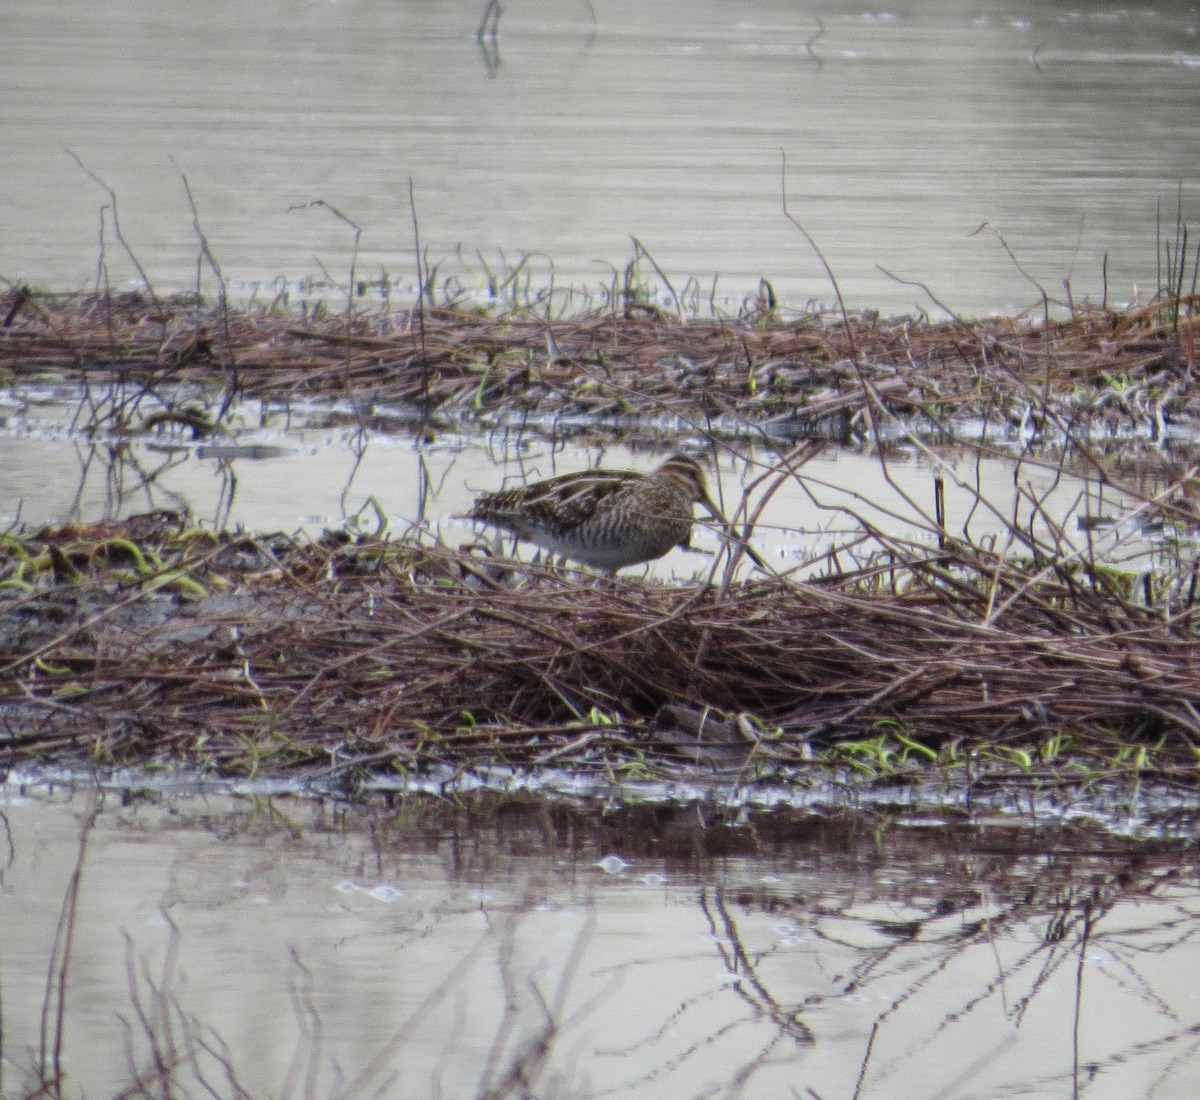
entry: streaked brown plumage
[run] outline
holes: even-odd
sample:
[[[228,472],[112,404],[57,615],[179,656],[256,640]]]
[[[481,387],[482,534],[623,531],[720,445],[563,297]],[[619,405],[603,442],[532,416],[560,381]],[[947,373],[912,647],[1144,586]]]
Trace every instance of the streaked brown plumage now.
[[[687,544],[694,521],[693,504],[702,503],[714,516],[719,514],[708,496],[704,472],[698,462],[687,456],[676,454],[650,473],[621,470],[599,470],[563,475],[522,487],[479,496],[468,516],[506,530],[549,551],[610,572],[659,558],[676,546]]]

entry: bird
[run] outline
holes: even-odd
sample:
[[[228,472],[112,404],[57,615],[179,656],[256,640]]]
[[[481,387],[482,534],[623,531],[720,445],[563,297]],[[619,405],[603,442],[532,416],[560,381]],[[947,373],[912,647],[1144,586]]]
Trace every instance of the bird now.
[[[615,575],[620,569],[658,559],[677,546],[688,547],[694,521],[693,504],[700,503],[717,519],[721,515],[710,499],[703,467],[692,457],[676,453],[651,472],[600,469],[558,476],[517,488],[480,495],[467,517],[505,530],[556,554]],[[746,550],[760,566],[762,560],[747,546]]]

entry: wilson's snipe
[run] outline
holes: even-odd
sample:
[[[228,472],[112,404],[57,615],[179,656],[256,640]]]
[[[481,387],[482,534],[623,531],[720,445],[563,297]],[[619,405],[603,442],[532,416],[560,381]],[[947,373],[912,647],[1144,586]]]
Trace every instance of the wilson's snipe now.
[[[708,496],[704,472],[696,460],[677,454],[650,473],[616,470],[599,470],[563,475],[523,487],[480,496],[468,516],[499,527],[548,550],[609,572],[659,558],[677,546],[687,546],[694,520],[692,504],[701,503],[715,518],[721,515]],[[747,547],[747,552],[761,566],[761,559]]]

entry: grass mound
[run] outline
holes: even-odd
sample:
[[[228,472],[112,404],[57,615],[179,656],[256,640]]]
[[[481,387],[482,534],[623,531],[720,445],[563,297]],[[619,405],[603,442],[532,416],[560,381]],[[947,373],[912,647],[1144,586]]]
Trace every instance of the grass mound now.
[[[187,763],[229,774],[351,775],[365,771],[417,771],[431,764],[575,767],[612,775],[668,771],[686,763],[743,776],[799,777],[823,764],[888,775],[910,763],[970,771],[991,760],[1043,778],[1068,759],[1097,773],[1148,768],[1190,782],[1197,774],[1200,685],[1194,592],[1170,606],[1148,606],[1100,575],[1048,564],[1015,563],[954,542],[801,583],[790,575],[734,582],[731,570],[683,587],[546,570],[414,538],[257,538],[193,531],[181,517],[155,513],[116,527],[62,528],[7,542],[0,593],[0,749],[4,762]]]

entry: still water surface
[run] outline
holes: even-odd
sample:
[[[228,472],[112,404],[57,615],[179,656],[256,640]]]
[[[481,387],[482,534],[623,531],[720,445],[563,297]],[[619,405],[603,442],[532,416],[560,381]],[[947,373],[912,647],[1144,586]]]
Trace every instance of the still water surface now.
[[[86,792],[9,783],[3,792],[0,894],[3,900],[3,1095],[22,1096],[37,1060],[56,930],[73,869],[83,869],[64,996],[63,1064],[67,1096],[110,1097],[162,1057],[191,1096],[501,1096],[520,1078],[535,1096],[912,1098],[1193,1098],[1200,1065],[1197,921],[1200,903],[1194,845],[1154,828],[1125,840],[1085,824],[1066,829],[995,816],[938,824],[939,815],[730,813],[703,802],[626,807],[465,797],[349,807],[317,799],[137,796],[92,802]]]
[[[83,835],[88,837],[64,1008],[67,1094],[110,1097],[162,1052],[210,1049],[180,1071],[253,1096],[479,1095],[522,1066],[537,1096],[919,1097],[1194,1097],[1199,1014],[1195,844],[1016,828],[1009,822],[876,829],[879,819],[722,819],[700,805],[600,812],[595,807],[440,805],[347,810],[319,800],[108,799],[89,831],[85,795],[6,789],[0,869],[4,1095],[24,1096],[37,1055],[56,927]],[[483,272],[532,252],[531,285],[596,286],[627,261],[636,235],[679,286],[692,275],[728,309],[767,276],[790,305],[831,298],[822,268],[780,211],[780,151],[787,153],[789,207],[823,246],[851,306],[904,312],[931,299],[878,270],[924,282],[959,313],[1012,312],[1038,299],[996,236],[1050,292],[1101,295],[1105,254],[1112,302],[1153,288],[1155,204],[1193,215],[1200,150],[1200,17],[1192,4],[1132,6],[905,1],[875,11],[845,1],[592,0],[511,0],[494,44],[473,41],[483,3],[117,0],[68,5],[9,0],[0,17],[0,276],[71,290],[96,278],[103,191],[67,150],[116,191],[123,235],[160,291],[194,286],[199,244],[181,179],[186,174],[209,244],[234,286],[348,277],[353,233],[326,208],[290,209],[323,198],[363,228],[357,274],[412,283],[411,181],[428,259],[475,289]],[[474,536],[453,514],[500,481],[604,464],[646,468],[659,456],[627,446],[557,452],[552,445],[452,440],[418,451],[404,437],[307,426],[244,433],[235,455],[145,441],[95,446],[62,430],[62,406],[33,411],[18,397],[0,434],[0,523],[90,520],[186,504],[205,522],[290,531],[337,525],[375,496],[394,522],[425,521],[453,542]],[[773,498],[755,543],[784,565],[856,534],[851,512],[931,510],[934,459],[901,447],[887,470],[910,500],[895,497],[877,457],[831,448]],[[1058,492],[1057,514],[1127,509],[1133,503],[1024,467],[1031,496]],[[941,457],[1007,514],[1016,499],[1012,465]],[[104,258],[118,287],[137,276],[105,213]],[[719,475],[727,508],[757,470],[723,457]],[[950,526],[990,523],[949,478]],[[691,576],[705,560],[678,553],[662,569]]]
[[[496,431],[487,436],[446,434],[432,444],[418,445],[406,434],[327,425],[329,407],[264,416],[256,406],[235,417],[231,435],[196,444],[177,438],[125,437],[100,441],[71,429],[75,407],[61,397],[40,402],[27,390],[0,404],[9,414],[0,427],[0,527],[117,520],[154,509],[186,510],[209,528],[315,535],[347,525],[372,533],[384,517],[395,535],[417,526],[453,546],[470,544],[481,531],[463,517],[478,493],[598,466],[650,470],[681,445],[691,445],[709,467],[712,495],[729,519],[755,518],[752,543],[777,569],[787,569],[838,550],[866,554],[879,547],[874,531],[928,545],[935,536],[935,478],[944,483],[947,531],[978,543],[997,538],[1005,550],[1012,526],[1032,532],[1059,553],[1140,569],[1156,544],[1143,528],[1142,502],[1162,485],[1149,478],[1143,491],[1128,493],[1065,471],[1052,459],[1015,461],[1004,456],[1021,450],[1017,440],[1001,441],[992,457],[981,457],[968,448],[934,447],[901,438],[880,450],[828,444],[795,475],[769,473],[779,454],[763,447],[712,448],[698,435],[667,441],[635,432],[628,443],[602,445],[529,431]],[[691,578],[710,569],[723,542],[712,523],[696,530],[693,552],[675,550],[651,567],[658,576]],[[529,546],[504,540],[501,551],[528,555]]]
[[[349,277],[354,233],[327,208],[291,209],[323,199],[363,230],[357,276],[413,282],[412,180],[422,243],[430,262],[477,290],[485,272],[532,253],[531,284],[594,288],[627,262],[635,235],[680,287],[691,276],[730,309],[765,276],[791,306],[833,298],[822,267],[780,209],[781,151],[787,154],[789,207],[825,250],[851,306],[901,312],[934,305],[924,291],[884,275],[923,282],[959,313],[1011,312],[1040,301],[1031,278],[1060,298],[1068,277],[1077,297],[1101,298],[1106,254],[1109,301],[1124,302],[1155,287],[1155,204],[1173,214],[1182,184],[1185,216],[1194,220],[1200,140],[1200,15],[1193,3],[1051,5],[1037,0],[900,0],[878,9],[852,1],[593,0],[594,21],[584,0],[511,0],[494,43],[473,40],[484,0],[265,0],[259,3],[109,0],[70,4],[9,0],[0,14],[0,275],[69,290],[95,279],[103,189],[67,151],[116,192],[124,237],[160,291],[194,286],[200,246],[181,178],[190,184],[201,226],[226,277],[246,293],[256,283]],[[106,261],[117,286],[137,276],[106,219]],[[1001,234],[1029,276],[1004,252]]]

